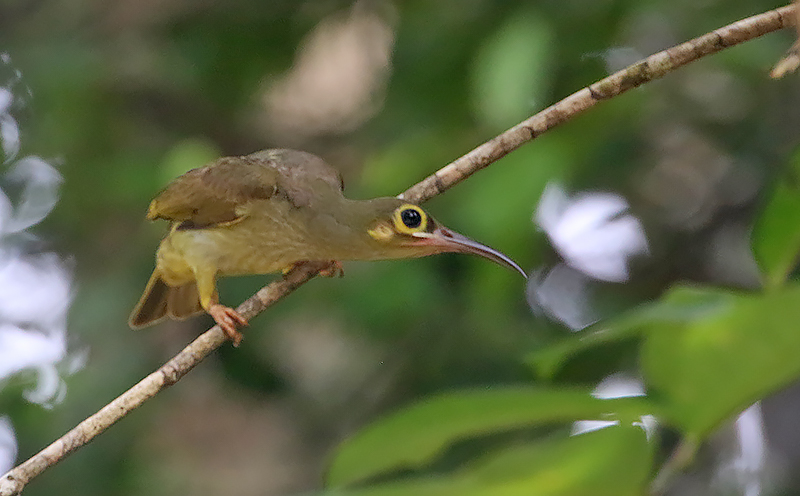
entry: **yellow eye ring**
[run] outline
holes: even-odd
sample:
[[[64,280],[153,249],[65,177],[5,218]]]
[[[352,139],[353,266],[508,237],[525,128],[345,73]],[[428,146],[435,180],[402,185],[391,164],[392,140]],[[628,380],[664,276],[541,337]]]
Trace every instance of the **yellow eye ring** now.
[[[410,234],[418,232],[422,232],[426,230],[428,222],[427,214],[418,206],[410,204],[404,204],[394,211],[393,220],[395,228],[399,233]]]

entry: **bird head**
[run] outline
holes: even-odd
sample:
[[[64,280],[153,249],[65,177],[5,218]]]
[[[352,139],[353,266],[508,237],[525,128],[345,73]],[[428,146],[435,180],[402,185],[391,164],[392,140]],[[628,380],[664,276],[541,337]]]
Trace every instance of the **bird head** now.
[[[382,254],[381,258],[403,258],[420,257],[440,253],[452,252],[476,255],[512,269],[527,277],[525,271],[509,257],[498,251],[442,226],[420,207],[396,198],[381,198],[371,201],[373,214],[367,223],[367,232],[370,242],[378,252]]]

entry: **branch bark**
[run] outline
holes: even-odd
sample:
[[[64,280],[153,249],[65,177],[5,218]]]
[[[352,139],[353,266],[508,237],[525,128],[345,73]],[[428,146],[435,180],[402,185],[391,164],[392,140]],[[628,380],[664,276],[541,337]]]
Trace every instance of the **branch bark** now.
[[[454,185],[523,145],[602,101],[616,96],[647,82],[660,78],[680,67],[703,57],[774,31],[795,25],[797,21],[794,4],[744,19],[643,59],[573,94],[515,126],[449,164],[409,189],[400,196],[412,202],[422,202],[442,193]]]
[[[742,20],[648,57],[573,94],[515,126],[454,161],[410,188],[399,196],[411,202],[421,203],[441,193],[526,143],[602,101],[609,99],[652,80],[657,79],[686,64],[729,47],[796,24],[795,7],[790,5]],[[195,340],[165,364],[48,446],[4,475],[0,480],[0,496],[18,495],[29,481],[88,442],[163,389],[175,383],[208,355],[224,343],[226,338],[219,326],[214,326]],[[328,263],[299,265],[283,278],[264,287],[238,307],[237,311],[249,320],[317,275]]]
[[[786,53],[774,67],[770,74],[772,78],[777,79],[781,78],[785,75],[796,71],[799,66],[800,68],[800,0],[794,0],[795,12],[795,18],[797,34],[798,38]]]

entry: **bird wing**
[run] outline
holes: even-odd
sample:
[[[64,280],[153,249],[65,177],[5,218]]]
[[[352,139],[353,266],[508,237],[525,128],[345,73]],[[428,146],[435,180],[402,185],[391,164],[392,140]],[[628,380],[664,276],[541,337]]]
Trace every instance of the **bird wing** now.
[[[277,169],[279,173],[279,187],[301,204],[308,206],[309,202],[302,199],[303,193],[307,193],[310,188],[319,188],[324,185],[325,189],[342,193],[344,187],[341,175],[337,170],[315,155],[305,152],[287,149],[272,149],[254,153],[243,158],[252,163],[259,163]]]
[[[247,156],[221,158],[206,166],[191,170],[174,180],[151,203],[147,216],[151,221],[160,218],[182,223],[188,228],[199,228],[239,221],[245,215],[251,202],[267,200],[286,201],[299,208],[311,206],[320,189],[342,193],[342,181],[337,171],[316,156],[300,151],[278,149],[258,152]]]

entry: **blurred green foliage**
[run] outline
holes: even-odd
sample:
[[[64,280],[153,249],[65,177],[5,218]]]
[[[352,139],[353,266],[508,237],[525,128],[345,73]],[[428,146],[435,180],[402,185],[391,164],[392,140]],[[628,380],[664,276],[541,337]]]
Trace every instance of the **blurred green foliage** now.
[[[800,153],[795,152],[783,179],[778,182],[764,209],[764,213],[760,216],[756,224],[753,239],[753,249],[764,274],[764,283],[768,286],[779,286],[783,284],[796,265],[798,258],[797,247],[800,243],[800,223],[797,215],[800,210],[800,191],[798,191],[798,181],[800,177]]]
[[[607,495],[636,495],[642,493],[642,487],[648,476],[652,459],[652,447],[648,445],[643,432],[639,428],[614,426],[602,430],[564,439],[547,439],[535,444],[509,444],[496,452],[484,456],[449,477],[412,479],[354,491],[335,491],[331,494],[376,495],[487,495],[504,494],[521,496],[532,493],[550,495],[576,494]]]
[[[795,327],[800,318],[800,288],[786,280],[800,254],[800,240],[792,234],[800,224],[800,208],[791,208],[797,200],[794,168],[777,183],[757,221],[753,239],[758,259],[769,285],[763,292],[733,292],[711,287],[675,288],[659,300],[623,313],[573,338],[536,349],[529,361],[542,377],[551,377],[579,351],[618,340],[639,339],[640,373],[649,392],[648,398],[595,399],[589,389],[581,391],[558,383],[532,390],[492,388],[485,391],[460,391],[428,399],[375,422],[342,444],[329,471],[329,483],[333,488],[349,485],[403,468],[424,471],[449,448],[470,439],[584,419],[611,420],[622,425],[575,437],[563,433],[535,437],[532,442],[519,435],[496,446],[484,446],[472,462],[464,463],[456,471],[419,478],[404,476],[393,482],[382,482],[348,492],[332,491],[328,494],[382,495],[387,494],[556,494],[561,495],[646,494],[650,477],[657,470],[641,433],[631,438],[637,424],[645,431],[647,415],[680,433],[690,446],[709,437],[724,421],[800,377],[800,338]],[[500,467],[501,477],[485,477],[487,457],[491,466]]]
[[[223,349],[177,385],[28,485],[25,495],[281,494],[321,490],[326,470],[334,494],[640,494],[667,451],[631,422],[654,411],[665,425],[684,435],[705,436],[742,409],[797,377],[797,290],[792,278],[800,243],[796,177],[799,97],[796,76],[770,82],[765,74],[793,40],[787,31],[732,48],[598,107],[506,157],[427,205],[440,222],[504,251],[530,270],[547,270],[558,258],[530,219],[549,180],[577,189],[613,189],[626,194],[648,228],[652,254],[627,285],[608,285],[603,291],[621,311],[577,336],[529,309],[521,277],[480,260],[453,255],[417,260],[347,265],[344,280],[316,280],[254,321],[240,350]],[[23,120],[23,151],[57,161],[64,178],[61,201],[37,233],[61,254],[74,259],[76,287],[69,329],[73,349],[89,348],[87,367],[67,378],[67,399],[50,411],[21,402],[17,385],[0,391],[0,402],[14,423],[24,460],[162,363],[211,322],[205,317],[134,333],[124,323],[152,268],[154,250],[166,227],[142,220],[150,199],[169,179],[216,156],[245,154],[268,147],[298,147],[321,155],[343,171],[350,197],[393,195],[520,120],[638,58],[777,5],[769,2],[564,1],[512,2],[448,0],[437,2],[255,1],[162,2],[42,0],[0,3],[0,51],[9,53],[33,93]],[[311,132],[278,126],[267,104],[269,92],[293,67],[320,23],[352,19],[365,12],[382,20],[393,37],[387,64],[370,94],[370,113],[358,123]],[[752,242],[766,290],[759,290],[735,262],[713,272],[709,267],[722,255],[705,251],[719,225],[750,225],[756,217]],[[589,394],[610,366],[644,377],[649,396],[634,401],[593,399]],[[249,296],[269,278],[257,277],[222,281],[222,301],[233,304]],[[620,426],[569,437],[569,421],[601,418],[619,420]]]
[[[479,391],[462,391],[444,394],[403,410],[363,431],[343,444],[339,449],[329,473],[329,483],[335,487],[352,483],[380,472],[400,467],[421,468],[438,456],[445,448],[459,439],[532,425],[574,421],[592,417],[603,417],[609,421],[621,418],[637,420],[643,406],[635,399],[600,400],[588,395],[584,391],[564,389],[555,390],[514,387]]]

